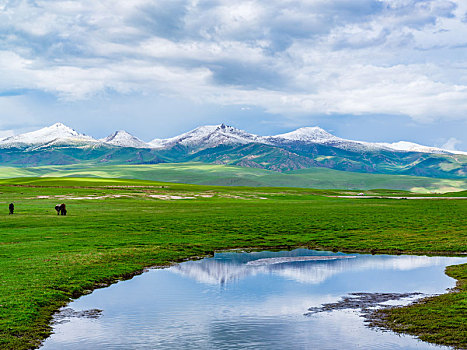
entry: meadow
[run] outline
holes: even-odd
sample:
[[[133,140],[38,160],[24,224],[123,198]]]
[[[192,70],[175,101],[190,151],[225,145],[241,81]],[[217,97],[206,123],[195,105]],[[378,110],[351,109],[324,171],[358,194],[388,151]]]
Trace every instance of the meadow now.
[[[216,250],[239,248],[290,248],[300,246],[319,249],[374,253],[462,255],[467,253],[467,199],[429,199],[413,200],[381,199],[351,199],[331,197],[338,195],[353,195],[356,191],[261,187],[230,187],[191,185],[126,179],[66,178],[40,178],[0,179],[0,246],[0,349],[27,349],[37,347],[50,332],[51,315],[69,300],[143,271],[145,267],[166,265],[186,259],[212,254]],[[467,264],[448,268],[447,273],[458,280],[459,291],[430,299],[416,306],[388,311],[379,318],[379,322],[396,330],[418,334],[423,340],[467,348]],[[367,194],[411,196],[406,191],[376,190]],[[63,202],[67,204],[68,216],[57,216],[53,206]],[[8,215],[9,202],[15,203],[15,215]]]
[[[0,167],[0,178],[7,178],[29,176],[54,177],[87,177],[140,179],[204,185],[269,187],[274,186],[325,189],[351,189],[362,190],[380,188],[406,190],[419,193],[442,192],[449,192],[467,190],[467,179],[447,179],[402,175],[375,174],[341,171],[318,167],[284,172],[279,172],[256,168],[189,162],[191,163],[172,163],[129,165],[104,165],[86,164],[45,166],[21,168],[15,167]]]

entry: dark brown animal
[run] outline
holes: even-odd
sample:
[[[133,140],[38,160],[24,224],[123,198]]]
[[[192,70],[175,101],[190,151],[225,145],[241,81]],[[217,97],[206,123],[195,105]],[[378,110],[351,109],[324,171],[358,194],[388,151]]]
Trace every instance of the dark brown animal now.
[[[61,204],[61,208],[60,213],[62,215],[66,215],[67,213],[66,206],[65,204]]]
[[[9,215],[15,214],[14,213],[14,205],[15,204],[11,203],[9,205]]]
[[[66,206],[63,202],[62,204],[58,204],[55,207],[56,212],[57,210],[57,215],[66,215],[67,213]]]

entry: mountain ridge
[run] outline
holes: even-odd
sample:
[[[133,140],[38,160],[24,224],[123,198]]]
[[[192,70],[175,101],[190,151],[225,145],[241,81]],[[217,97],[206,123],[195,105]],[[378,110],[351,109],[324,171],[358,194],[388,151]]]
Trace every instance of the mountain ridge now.
[[[199,151],[208,148],[215,147],[222,144],[229,145],[235,144],[260,143],[270,145],[280,145],[286,143],[311,143],[322,144],[353,151],[366,150],[377,150],[384,149],[393,151],[467,155],[467,152],[443,149],[436,147],[422,145],[407,141],[400,141],[391,143],[383,142],[369,142],[344,139],[331,134],[319,127],[303,127],[287,133],[268,136],[259,136],[234,127],[223,124],[200,126],[188,132],[166,139],[155,139],[145,142],[124,130],[117,131],[103,139],[98,140],[77,131],[61,123],[56,123],[52,125],[30,132],[0,139],[0,148],[61,144],[65,146],[67,142],[73,145],[78,144],[93,144],[102,143],[115,146],[141,148],[166,149],[179,145],[186,148]]]
[[[315,168],[326,168],[343,171],[373,174],[393,174],[445,178],[465,178],[467,173],[467,156],[465,152],[454,153],[431,147],[405,142],[400,142],[393,146],[383,143],[370,143],[339,138],[318,127],[304,127],[288,133],[271,136],[260,136],[223,124],[202,126],[183,134],[167,139],[155,139],[147,143],[123,130],[117,131],[105,138],[98,140],[78,132],[60,123],[28,133],[6,138],[0,141],[0,166],[29,167],[35,166],[85,164],[90,167],[102,165],[175,163],[194,162],[239,166],[246,168],[254,168],[284,172]]]

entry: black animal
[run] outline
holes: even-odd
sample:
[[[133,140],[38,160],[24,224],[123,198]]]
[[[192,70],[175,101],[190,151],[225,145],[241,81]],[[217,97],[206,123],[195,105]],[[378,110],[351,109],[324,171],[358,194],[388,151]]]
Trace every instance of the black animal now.
[[[57,204],[55,207],[56,212],[57,210],[57,215],[66,215],[67,213],[66,206],[63,202],[62,204]]]
[[[9,215],[15,214],[14,213],[14,205],[15,204],[11,203],[9,205]]]

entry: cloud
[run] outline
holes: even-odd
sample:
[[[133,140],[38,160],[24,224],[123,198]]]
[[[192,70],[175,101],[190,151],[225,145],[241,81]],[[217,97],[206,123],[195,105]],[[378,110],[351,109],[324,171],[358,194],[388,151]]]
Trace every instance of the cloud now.
[[[224,0],[147,0],[61,1],[31,1],[22,0],[0,4],[0,77],[0,96],[7,97],[12,91],[35,90],[55,94],[57,98],[71,101],[84,100],[107,94],[155,94],[194,100],[200,103],[235,104],[257,106],[273,113],[288,115],[370,114],[407,115],[418,121],[464,119],[467,111],[467,71],[464,64],[467,51],[464,40],[467,30],[464,23],[467,6],[459,0],[319,0],[311,2],[302,0],[280,1],[239,0],[235,2]]]
[[[132,14],[125,19],[125,22],[130,26],[138,29],[148,37],[155,36],[168,39],[177,40],[191,35],[185,29],[184,19],[188,14],[188,2],[184,0],[160,0],[151,2],[141,3],[133,8]]]
[[[462,141],[454,137],[452,137],[448,139],[440,148],[455,151],[453,150],[457,150],[456,146],[463,143]]]

